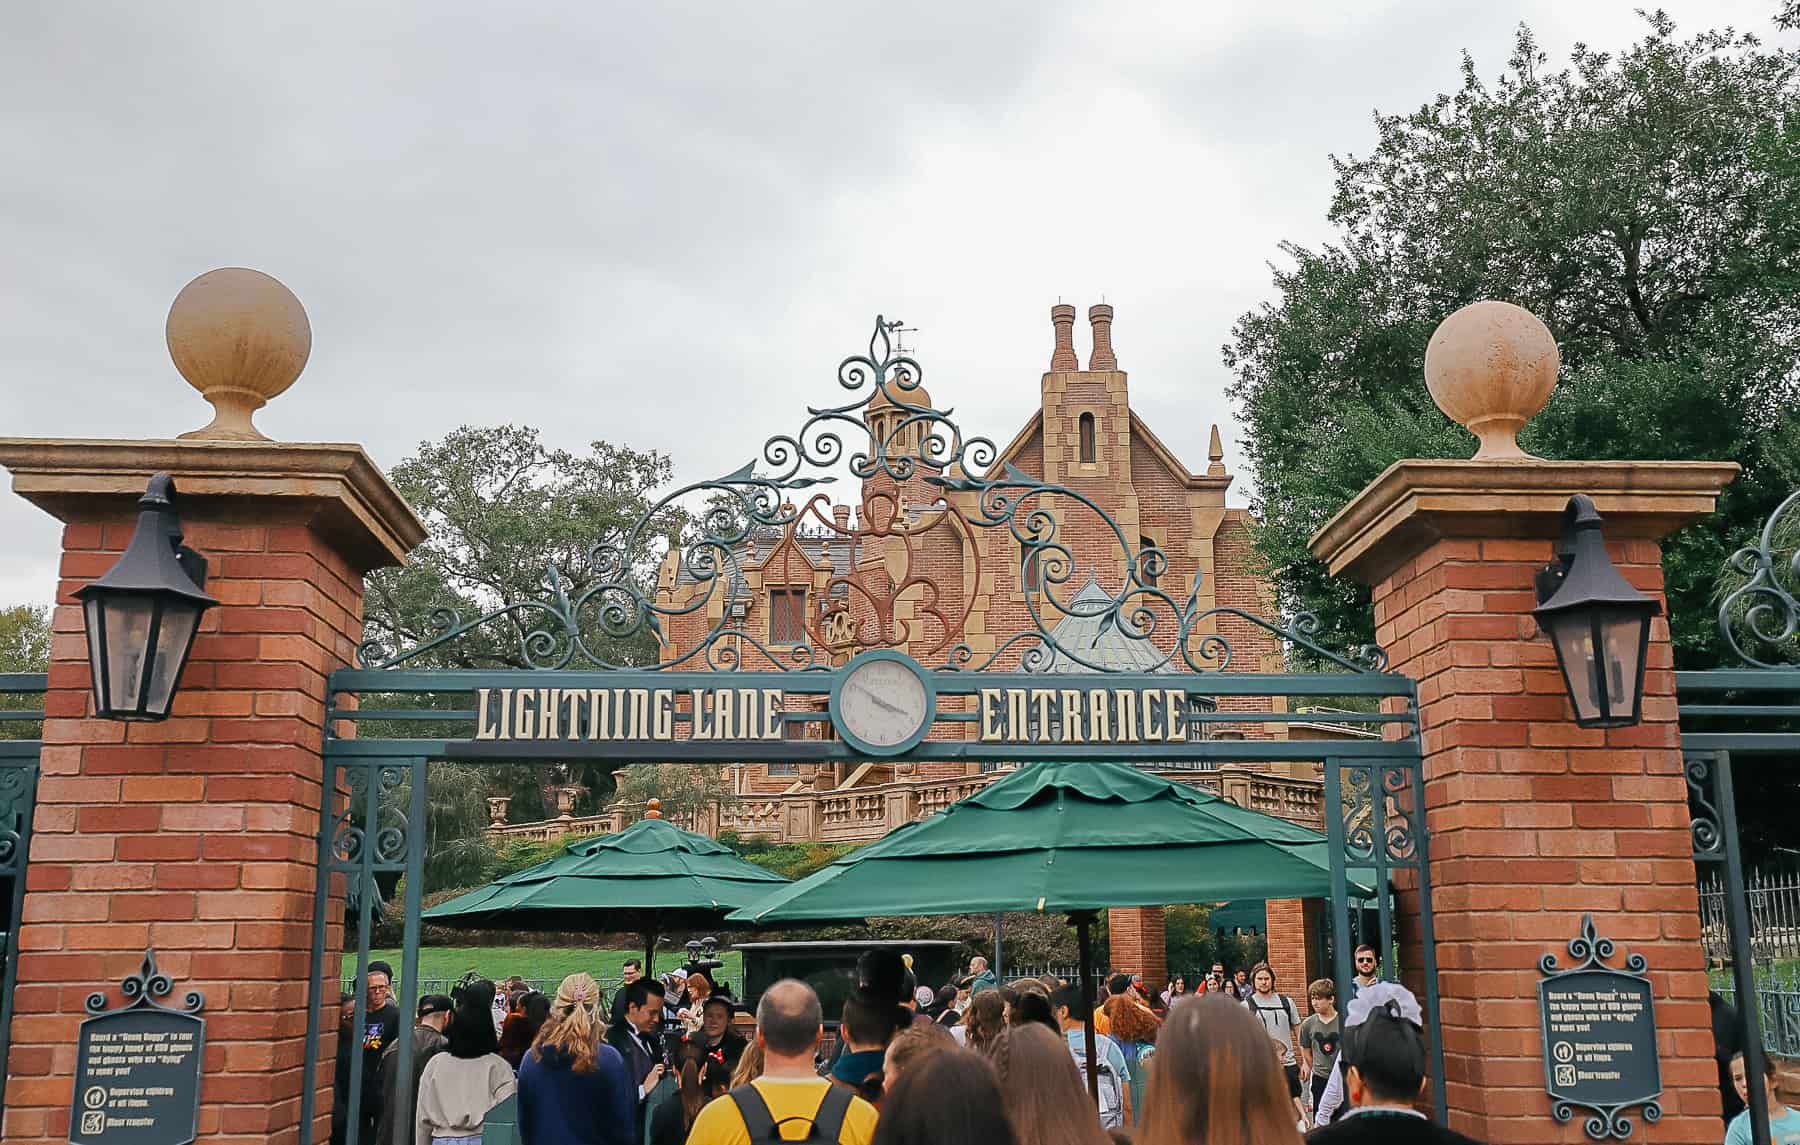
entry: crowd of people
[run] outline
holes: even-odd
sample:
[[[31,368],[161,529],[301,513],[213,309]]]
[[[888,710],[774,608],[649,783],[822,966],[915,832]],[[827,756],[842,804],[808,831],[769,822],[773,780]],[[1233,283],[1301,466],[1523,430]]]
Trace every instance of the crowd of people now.
[[[956,980],[936,988],[918,983],[908,960],[890,949],[865,953],[832,1035],[818,993],[801,980],[782,980],[761,993],[750,1038],[733,1028],[738,1005],[704,969],[650,978],[634,962],[610,1001],[588,973],[569,975],[550,998],[518,981],[465,980],[454,994],[420,997],[412,1034],[413,1110],[399,1108],[398,1027],[387,966],[372,963],[366,980],[361,1141],[392,1145],[483,1145],[486,1121],[503,1102],[515,1097],[517,1138],[524,1145],[761,1145],[779,1140],[860,1145],[1236,1145],[1397,1143],[1468,1145],[1469,1139],[1433,1124],[1418,1108],[1426,1073],[1424,1022],[1417,1000],[1403,987],[1376,979],[1374,951],[1357,951],[1358,974],[1342,1014],[1329,979],[1309,984],[1304,1015],[1265,962],[1229,978],[1218,965],[1191,993],[1179,977],[1157,994],[1132,975],[1112,975],[1092,1006],[1078,986],[1053,978],[1000,982],[980,957]],[[340,1094],[347,1094],[350,1054],[339,1054]],[[356,998],[347,996],[345,1036]]]

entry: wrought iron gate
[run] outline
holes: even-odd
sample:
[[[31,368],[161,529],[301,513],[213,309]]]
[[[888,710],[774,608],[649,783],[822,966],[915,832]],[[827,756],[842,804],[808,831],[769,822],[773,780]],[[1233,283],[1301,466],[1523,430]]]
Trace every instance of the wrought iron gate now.
[[[9,1061],[12,1002],[17,971],[17,937],[21,917],[38,773],[42,713],[41,697],[48,683],[45,674],[0,674],[0,1064]],[[4,1092],[0,1090],[0,1120],[4,1119]]]
[[[849,763],[933,760],[1002,765],[1095,757],[1203,770],[1228,761],[1322,763],[1339,981],[1347,987],[1350,889],[1373,885],[1384,935],[1393,936],[1392,884],[1419,928],[1404,937],[1434,1031],[1438,1005],[1415,687],[1371,647],[1340,653],[1320,646],[1310,617],[1279,622],[1210,600],[1199,569],[1183,591],[1160,550],[1129,534],[1087,494],[1022,473],[987,439],[967,436],[924,395],[918,363],[893,349],[879,318],[867,352],[841,362],[835,381],[854,401],[810,410],[799,432],[769,439],[752,465],[668,493],[629,531],[597,545],[592,563],[603,575],[573,594],[551,568],[541,597],[476,616],[435,615],[408,648],[365,643],[358,668],[332,674],[315,910],[302,1125],[314,1122],[324,1008],[341,978],[333,937],[341,919],[359,983],[366,978],[378,885],[401,875],[406,890],[399,1006],[406,1021],[415,1010],[427,770],[434,759],[489,765],[537,761]],[[742,622],[747,556],[802,542],[821,551],[878,549],[881,561],[834,563],[816,612],[802,605],[780,643]],[[1026,618],[1015,633],[972,634],[973,601],[994,586],[944,588],[913,564],[927,543],[1012,554]],[[926,701],[911,733],[890,743],[864,739],[843,717],[839,698],[852,674],[878,660],[912,676]],[[1363,733],[1327,743],[1288,740],[1285,728],[1316,719],[1293,702],[1325,699],[1356,709],[1330,717]],[[856,527],[813,490],[842,467],[863,483]],[[1290,673],[1231,671],[1234,639],[1276,646]],[[347,1145],[361,1145],[363,1039],[349,1045]],[[459,641],[494,652],[492,671],[428,667]],[[703,498],[699,528],[659,546],[673,510]],[[618,641],[647,632],[656,636],[656,663],[620,663]],[[410,1037],[397,1042],[398,1103],[410,1102]],[[1431,1069],[1440,1122],[1444,1118],[1443,1049],[1434,1043]],[[358,991],[350,1029],[366,1028],[366,994]],[[1384,974],[1395,976],[1392,941],[1381,941]],[[696,617],[707,622],[683,640],[674,632]],[[868,441],[866,452],[847,449],[842,434]]]
[[[1735,553],[1727,569],[1742,580],[1724,599],[1719,612],[1719,632],[1744,667],[1676,673],[1685,775],[1692,817],[1693,858],[1699,870],[1722,882],[1723,939],[1731,954],[1731,975],[1744,1052],[1754,1142],[1768,1145],[1768,1109],[1760,1078],[1765,1054],[1764,1001],[1761,995],[1739,838],[1734,776],[1747,768],[1800,766],[1800,599],[1800,553],[1793,545],[1793,516],[1800,508],[1799,492],[1782,503],[1768,519],[1757,544]]]

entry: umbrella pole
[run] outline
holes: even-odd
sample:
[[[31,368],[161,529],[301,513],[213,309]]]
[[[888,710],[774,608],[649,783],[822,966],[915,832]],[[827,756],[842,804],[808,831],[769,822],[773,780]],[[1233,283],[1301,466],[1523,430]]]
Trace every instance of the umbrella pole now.
[[[653,976],[653,967],[654,951],[659,936],[656,930],[652,929],[645,932],[645,950],[644,973],[647,978]]]
[[[1099,1094],[1094,1023],[1094,995],[1092,975],[1092,958],[1089,927],[1094,916],[1092,911],[1080,911],[1074,915],[1078,943],[1079,977],[1088,1083],[1091,1098],[1097,1109],[1099,1105]]]

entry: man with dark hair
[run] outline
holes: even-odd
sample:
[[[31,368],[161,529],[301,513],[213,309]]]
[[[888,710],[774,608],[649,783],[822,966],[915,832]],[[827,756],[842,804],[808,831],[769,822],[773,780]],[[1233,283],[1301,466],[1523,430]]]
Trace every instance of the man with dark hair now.
[[[626,992],[630,985],[642,978],[642,961],[635,957],[626,959],[622,965],[622,985],[614,994],[611,1004],[611,1021],[616,1024],[625,1016]]]
[[[1422,1014],[1416,998],[1404,987],[1389,982],[1369,985],[1351,1000],[1344,1016],[1344,1028],[1337,1064],[1354,1107],[1332,1124],[1314,1129],[1305,1139],[1309,1145],[1475,1145],[1474,1140],[1432,1122],[1413,1106],[1423,1087],[1428,1065],[1422,1031]]]
[[[1122,1050],[1110,1036],[1095,1031],[1094,1039],[1100,1103],[1099,1110],[1101,1125],[1108,1129],[1127,1127],[1132,1123],[1128,1067]],[[1052,1012],[1065,1036],[1085,1086],[1089,1071],[1082,995],[1079,986],[1070,985],[1059,988],[1050,998]]]
[[[416,1110],[420,1079],[430,1058],[448,1045],[444,1033],[453,1009],[453,1001],[446,995],[432,994],[421,997],[418,1002],[416,1023],[412,1031],[411,1094],[409,1105]],[[403,1118],[395,1116],[398,1105],[398,1055],[399,1043],[397,1039],[384,1048],[380,1056],[382,1111],[378,1124],[376,1141],[381,1145],[410,1145],[415,1136],[415,1126],[411,1116]]]
[[[628,1075],[635,1088],[640,1131],[646,1112],[646,1099],[655,1091],[667,1068],[667,1056],[660,1037],[665,989],[658,980],[638,978],[622,989],[625,1005],[624,1013],[609,1026],[605,1040],[624,1057]]]
[[[816,1074],[813,1060],[823,1033],[821,1004],[817,995],[805,982],[786,978],[765,989],[757,1009],[757,1043],[765,1056],[763,1076],[708,1103],[695,1118],[686,1145],[751,1145],[775,1138],[777,1124],[783,1125],[782,1137],[795,1138],[809,1135],[799,1123],[809,1123],[818,1136],[846,1145],[868,1145],[873,1140],[877,1116],[873,1105]]]
[[[1349,1000],[1353,1000],[1361,989],[1381,981],[1378,975],[1379,957],[1374,947],[1365,943],[1357,946],[1353,953],[1354,974],[1348,989]]]
[[[842,1011],[838,1037],[844,1048],[831,1069],[831,1079],[873,1101],[878,1099],[886,1047],[896,1031],[896,1006],[882,1004],[859,989],[847,998]]]

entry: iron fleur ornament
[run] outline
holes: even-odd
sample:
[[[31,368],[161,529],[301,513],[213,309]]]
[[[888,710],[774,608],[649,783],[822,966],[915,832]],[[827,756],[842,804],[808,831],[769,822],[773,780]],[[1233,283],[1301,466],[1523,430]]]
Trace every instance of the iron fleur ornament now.
[[[1538,984],[1546,1090],[1552,1101],[1551,1116],[1559,1123],[1571,1122],[1579,1108],[1590,1111],[1582,1128],[1594,1140],[1623,1140],[1631,1136],[1635,1125],[1626,1114],[1631,1106],[1640,1106],[1644,1122],[1654,1123],[1662,1117],[1660,1067],[1657,1053],[1652,988],[1647,975],[1647,960],[1637,952],[1625,957],[1622,970],[1604,964],[1616,954],[1615,942],[1599,935],[1591,915],[1583,914],[1580,932],[1565,945],[1573,964],[1561,967],[1556,953],[1545,953],[1537,964],[1542,978]]]
[[[921,364],[891,341],[896,326],[877,316],[866,352],[843,358],[835,374],[846,401],[810,407],[799,431],[768,438],[759,456],[722,477],[682,485],[661,497],[627,530],[594,546],[589,557],[597,578],[571,595],[564,573],[548,567],[540,595],[470,617],[439,609],[417,628],[426,635],[407,648],[372,639],[358,648],[358,663],[369,670],[398,667],[474,633],[499,634],[519,667],[535,670],[596,668],[824,671],[859,651],[907,646],[924,649],[928,669],[979,671],[1015,663],[1022,672],[1048,672],[1065,663],[1100,672],[1114,670],[1052,634],[1059,621],[1077,616],[1155,650],[1156,670],[1220,671],[1230,664],[1233,649],[1218,620],[1241,619],[1317,659],[1358,674],[1386,671],[1386,654],[1372,644],[1337,653],[1320,645],[1318,618],[1302,612],[1280,624],[1232,606],[1206,606],[1199,570],[1185,595],[1161,587],[1169,559],[1155,545],[1142,545],[1093,499],[1067,486],[1042,481],[1005,462],[991,438],[965,435],[948,410],[931,406]],[[775,646],[744,623],[745,554],[798,540],[813,544],[880,547],[898,566],[890,584],[874,584],[855,566],[830,578],[822,607],[803,619],[804,639]],[[974,592],[960,604],[920,567],[925,543],[975,554],[983,530],[1006,533],[1016,547],[1029,624],[993,650],[978,652],[962,631]],[[1075,600],[1090,576],[1065,538],[1074,515],[1086,515],[1117,548],[1125,576],[1118,592]],[[663,596],[642,555],[658,553],[668,521],[696,503],[705,503],[694,524],[669,540],[664,565],[689,592],[680,599]],[[647,633],[657,636],[665,658],[649,665],[614,664],[596,645]],[[854,526],[822,490],[843,470],[864,484]],[[671,621],[691,614],[718,618],[691,646],[674,651],[666,641]],[[908,617],[893,606],[909,590],[918,602]]]

